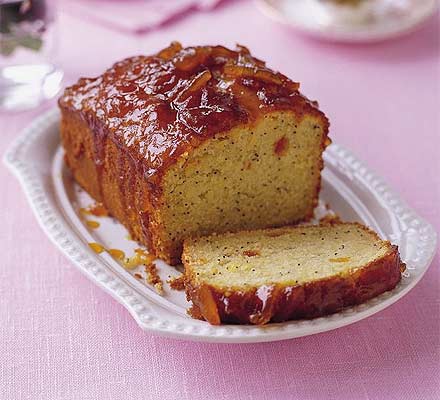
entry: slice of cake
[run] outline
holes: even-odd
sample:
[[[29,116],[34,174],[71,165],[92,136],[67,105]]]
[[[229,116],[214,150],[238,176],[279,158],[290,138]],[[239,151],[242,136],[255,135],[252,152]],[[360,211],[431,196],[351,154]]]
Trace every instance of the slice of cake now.
[[[65,91],[59,102],[61,113],[61,135],[66,161],[78,183],[128,229],[132,237],[147,246],[150,252],[172,264],[179,263],[184,239],[188,236],[278,226],[309,219],[317,202],[322,165],[322,153],[327,143],[328,121],[315,102],[311,102],[298,92],[299,84],[268,68],[264,62],[253,57],[245,47],[240,46],[234,51],[221,46],[185,47],[174,43],[154,56],[137,56],[119,62],[97,78],[83,78]]]
[[[299,226],[223,234],[186,240],[182,257],[185,269],[185,287],[187,298],[193,302],[192,314],[201,316],[212,324],[228,323],[259,324],[320,316],[338,311],[342,308],[363,302],[395,287],[401,278],[401,273],[405,267],[401,261],[397,247],[379,238],[376,233],[357,223],[337,223],[318,226]]]

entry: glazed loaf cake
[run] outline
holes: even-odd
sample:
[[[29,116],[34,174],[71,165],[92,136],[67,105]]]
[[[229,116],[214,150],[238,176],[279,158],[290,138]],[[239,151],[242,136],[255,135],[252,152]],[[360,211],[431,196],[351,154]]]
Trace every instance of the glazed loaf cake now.
[[[183,254],[185,286],[187,297],[193,304],[192,315],[201,317],[213,324],[227,323],[260,324],[320,316],[337,311],[344,307],[360,303],[394,288],[400,280],[404,265],[401,261],[397,247],[379,238],[376,233],[357,223],[338,223],[319,226],[297,226],[226,234],[185,240]]]
[[[147,246],[150,252],[172,264],[180,263],[183,239],[190,236],[238,230],[280,226],[311,218],[318,197],[323,150],[328,143],[328,121],[317,105],[300,94],[298,84],[266,67],[265,63],[253,57],[245,47],[239,46],[233,51],[221,46],[192,47],[184,48],[177,42],[155,55],[133,57],[117,63],[98,78],[81,78],[78,83],[66,89],[59,101],[62,116],[61,135],[66,161],[78,183],[128,229],[132,237]]]

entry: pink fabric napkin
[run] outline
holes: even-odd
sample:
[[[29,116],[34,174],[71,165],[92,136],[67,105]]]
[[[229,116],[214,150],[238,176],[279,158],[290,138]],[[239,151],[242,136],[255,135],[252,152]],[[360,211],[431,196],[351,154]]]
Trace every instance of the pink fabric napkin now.
[[[124,1],[118,0],[67,0],[62,2],[62,8],[66,12],[108,27],[112,29],[135,34],[141,34],[181,18],[194,11],[206,11],[214,8],[225,0],[128,0]]]

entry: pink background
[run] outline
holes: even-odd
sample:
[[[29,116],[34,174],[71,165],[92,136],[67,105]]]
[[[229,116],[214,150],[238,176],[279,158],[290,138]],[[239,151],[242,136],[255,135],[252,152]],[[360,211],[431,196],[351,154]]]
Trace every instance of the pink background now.
[[[49,241],[38,226],[17,182],[5,168],[1,166],[0,238],[0,399],[353,399],[440,399],[439,352],[439,259],[438,255],[426,275],[415,289],[390,308],[354,325],[323,334],[275,343],[248,345],[202,344],[165,339],[142,332],[125,309],[79,273]],[[313,99],[317,98],[332,122],[331,135],[335,141],[349,147],[378,172],[424,217],[440,229],[440,123],[439,114],[440,94],[439,33],[438,19],[433,19],[414,34],[397,40],[374,45],[357,46],[323,43],[300,36],[262,16],[251,1],[230,2],[210,13],[196,13],[144,36],[123,35],[61,12],[59,60],[70,83],[82,75],[96,75],[119,58],[137,53],[152,53],[176,38],[186,45],[220,43],[231,46],[238,42],[246,45],[269,65],[302,82],[302,90]],[[14,115],[0,116],[0,153],[41,110]]]

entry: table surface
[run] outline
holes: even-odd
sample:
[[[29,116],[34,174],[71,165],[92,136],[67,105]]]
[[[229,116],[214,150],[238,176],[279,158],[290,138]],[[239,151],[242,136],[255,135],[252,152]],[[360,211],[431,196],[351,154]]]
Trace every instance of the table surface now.
[[[406,297],[384,311],[353,325],[326,333],[281,342],[246,345],[201,344],[160,338],[141,331],[125,309],[87,279],[51,244],[37,224],[17,182],[1,165],[0,219],[4,227],[0,232],[0,250],[2,257],[0,272],[0,399],[365,399],[438,399],[440,391],[439,359],[440,337],[439,310],[439,259],[438,255],[423,279]],[[417,212],[440,229],[440,150],[440,97],[439,26],[437,17],[409,36],[383,43],[356,46],[319,42],[302,36],[267,19],[248,1],[235,1],[208,13],[196,13],[144,36],[124,35],[61,12],[59,61],[66,74],[66,83],[72,82],[80,76],[94,76],[123,56],[152,53],[176,39],[185,44],[244,44],[272,67],[301,82],[303,92],[313,99],[317,99],[331,121],[331,138],[350,148],[388,181]],[[4,153],[8,145],[35,116],[55,103],[21,114],[0,116],[0,152]]]

